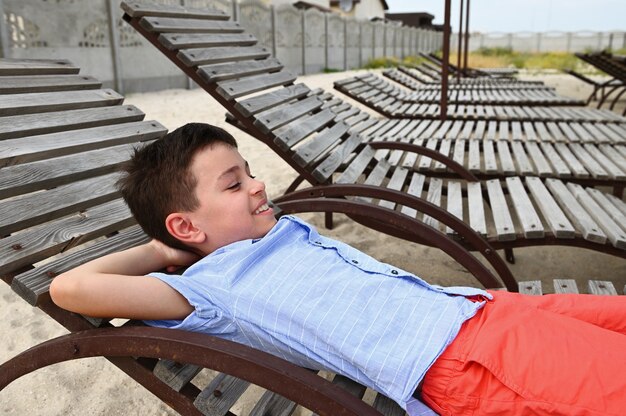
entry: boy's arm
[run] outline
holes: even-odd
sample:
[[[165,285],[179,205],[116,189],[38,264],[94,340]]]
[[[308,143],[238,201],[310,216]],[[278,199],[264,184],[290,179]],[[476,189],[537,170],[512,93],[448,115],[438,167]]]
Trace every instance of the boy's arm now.
[[[94,317],[109,317],[139,319],[183,319],[194,309],[178,291],[156,278],[145,275],[151,272],[167,268],[171,270],[174,266],[187,266],[198,260],[199,256],[189,252],[170,248],[154,240],[149,243],[96,259],[62,274],[55,278],[50,287],[50,294],[53,300],[58,306],[71,311]]]

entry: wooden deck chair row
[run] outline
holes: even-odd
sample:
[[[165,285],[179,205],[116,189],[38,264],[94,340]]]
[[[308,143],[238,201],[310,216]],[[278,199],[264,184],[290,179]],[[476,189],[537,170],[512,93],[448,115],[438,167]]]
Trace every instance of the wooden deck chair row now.
[[[404,411],[386,397],[368,393],[369,403],[361,400],[367,389],[344,377],[336,376],[332,383],[314,373],[260,351],[205,335],[146,327],[131,321],[120,326],[117,321],[84,317],[62,310],[52,303],[48,290],[53,277],[91,259],[148,241],[115,189],[119,166],[128,159],[134,149],[161,138],[168,130],[158,122],[144,120],[144,114],[135,106],[123,104],[124,97],[110,89],[103,89],[97,79],[79,73],[79,68],[64,60],[12,60],[0,59],[0,241],[0,275],[24,300],[39,308],[70,331],[69,335],[45,342],[0,365],[0,390],[16,378],[47,365],[73,359],[103,356],[180,413],[188,415],[234,415],[230,410],[252,383],[267,388],[249,415],[289,415],[300,405],[322,415],[403,415]],[[406,228],[422,227],[422,237],[451,255],[480,278],[478,282],[490,288],[503,285],[490,270],[446,236],[407,218],[395,223]],[[363,213],[384,223],[388,216],[385,208],[357,201],[323,200],[318,204],[309,198],[303,201],[293,198],[285,205],[291,212],[331,209],[338,212]],[[208,381],[194,378],[205,367],[220,372]],[[486,243],[483,250],[495,250]]]
[[[447,108],[447,119],[482,120],[537,121],[567,122],[572,121],[608,123],[613,122],[624,122],[626,118],[606,109],[599,109],[577,106],[543,106],[509,105],[457,104],[451,103]],[[401,101],[384,91],[379,91],[360,81],[360,77],[370,77],[369,74],[339,80],[334,83],[334,88],[349,97],[388,118],[408,118],[412,119],[437,118],[441,117],[440,107],[438,103],[414,103]]]
[[[583,106],[585,101],[558,95],[553,89],[496,89],[476,88],[468,89],[450,88],[448,92],[448,104],[468,104],[532,106]],[[334,84],[340,86],[341,90],[345,90],[357,95],[366,91],[367,95],[360,94],[361,97],[375,97],[385,100],[392,100],[401,104],[435,104],[441,102],[441,89],[408,89],[403,86],[388,81],[372,72],[366,75],[351,77],[345,80],[338,81]]]
[[[336,121],[341,121],[349,126],[348,134],[360,134],[363,142],[374,141],[395,141],[406,142],[439,152],[442,156],[459,164],[482,180],[518,176],[536,176],[544,178],[558,178],[588,186],[607,186],[613,188],[613,195],[621,197],[626,183],[626,123],[599,124],[571,122],[552,123],[532,122],[441,120],[420,120],[376,118],[327,92],[317,89],[308,94],[318,96],[325,104],[321,107],[330,109],[337,114]],[[443,164],[425,155],[406,156],[400,151],[394,151],[391,159],[394,164],[403,159],[405,168],[416,170],[434,177],[454,177],[458,175]],[[375,156],[377,160],[388,156],[389,150],[378,150]],[[230,114],[227,120],[238,127],[245,128]]]
[[[447,87],[451,90],[539,90],[550,92],[554,92],[556,88],[545,85],[545,83],[531,83],[509,82],[473,83],[449,82]],[[401,67],[388,69],[382,71],[383,76],[402,85],[410,90],[419,91],[441,90],[441,83],[423,83],[420,76],[411,75],[418,71],[405,67]]]
[[[478,87],[498,86],[502,85],[507,86],[519,85],[528,86],[536,85],[541,87],[545,84],[541,81],[533,80],[521,80],[511,77],[479,78],[463,77],[459,78],[455,77],[449,77],[449,86],[457,85],[470,87],[474,86]],[[434,69],[430,66],[423,65],[405,65],[398,65],[398,70],[409,76],[419,83],[424,86],[441,86],[441,69]]]
[[[566,72],[593,86],[594,88],[587,101],[588,105],[593,99],[597,99],[597,107],[600,108],[605,103],[609,103],[608,109],[612,110],[626,91],[626,60],[606,52],[600,52],[598,53],[576,53],[575,55],[582,60],[610,76],[609,80],[602,82],[597,82],[586,77],[572,70],[566,70]],[[626,116],[626,107],[622,114]]]
[[[448,227],[442,225],[444,211],[461,220],[469,229],[482,234],[489,243],[500,249],[549,244],[577,245],[624,257],[623,201],[605,194],[556,180],[545,183],[536,177],[514,177],[482,184],[461,166],[448,161],[435,151],[399,141],[378,141],[364,143],[361,135],[349,133],[350,127],[328,103],[303,84],[295,84],[296,77],[284,69],[266,48],[250,45],[250,37],[237,22],[229,21],[226,15],[191,9],[123,3],[124,19],[221,104],[247,132],[270,147],[298,172],[300,181],[307,181],[315,187],[297,191],[298,181],[293,184],[285,195],[275,201],[288,211],[288,201],[294,198],[337,198],[356,197],[389,209],[389,214],[424,221],[447,233]],[[375,159],[379,149],[409,151],[408,158],[420,152],[447,164],[464,178],[450,181],[424,175],[390,158]],[[371,228],[413,241],[429,244],[410,230],[391,226],[361,215],[349,216]],[[428,201],[437,208],[424,216],[416,213],[414,207]],[[258,50],[265,50],[264,56],[258,56]]]
[[[469,79],[473,79],[479,82],[490,82],[494,81],[507,83],[513,81],[520,81],[513,77],[520,72],[515,68],[494,68],[488,69],[467,67],[469,68],[461,69],[450,62],[449,61],[448,67],[451,77],[457,77],[458,74],[462,78]],[[439,79],[441,76],[441,70],[443,62],[441,58],[433,53],[429,53],[419,52],[419,56],[429,61],[433,65],[424,65],[439,74]]]

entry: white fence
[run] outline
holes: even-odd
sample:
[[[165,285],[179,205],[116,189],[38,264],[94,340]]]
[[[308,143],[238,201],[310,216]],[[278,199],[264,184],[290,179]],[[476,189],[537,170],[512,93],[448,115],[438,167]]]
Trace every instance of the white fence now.
[[[82,68],[81,73],[92,75],[121,92],[133,92],[188,87],[188,79],[176,67],[121,19],[120,0],[0,0],[0,33],[0,56],[12,58],[68,59]],[[441,49],[442,35],[438,32],[402,26],[389,23],[343,19],[335,14],[322,13],[316,9],[302,10],[290,6],[268,7],[256,0],[239,2],[227,0],[160,0],[153,3],[182,5],[199,8],[216,8],[227,12],[263,44],[271,49],[274,55],[291,71],[300,74],[320,72],[326,69],[344,70],[364,66],[370,59],[388,56],[404,57],[422,52],[431,52]]]
[[[575,52],[598,51],[606,49],[617,49],[626,48],[626,31],[599,32],[584,31],[580,32],[526,32],[504,33],[470,33],[468,51],[475,51],[481,48],[506,48],[520,52],[551,52],[556,51],[573,53]],[[458,45],[458,33],[451,35],[451,48],[456,49]]]

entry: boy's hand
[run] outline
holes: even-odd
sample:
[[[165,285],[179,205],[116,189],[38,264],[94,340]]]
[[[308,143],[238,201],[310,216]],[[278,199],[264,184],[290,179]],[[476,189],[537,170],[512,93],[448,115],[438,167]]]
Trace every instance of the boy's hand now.
[[[199,255],[191,252],[171,247],[157,240],[154,239],[147,244],[153,248],[156,252],[160,259],[162,259],[163,263],[167,265],[164,269],[168,272],[174,272],[180,268],[188,266],[196,262],[202,258]]]

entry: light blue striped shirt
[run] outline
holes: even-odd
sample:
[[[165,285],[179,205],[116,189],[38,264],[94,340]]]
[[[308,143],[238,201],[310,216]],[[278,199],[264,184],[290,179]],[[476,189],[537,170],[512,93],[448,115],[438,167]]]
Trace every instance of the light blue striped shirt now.
[[[411,396],[427,370],[457,334],[463,322],[473,316],[484,303],[468,301],[464,296],[480,295],[491,298],[486,291],[463,287],[444,288],[428,284],[413,274],[380,262],[345,244],[319,235],[312,226],[293,216],[283,216],[264,238],[257,240],[244,240],[222,247],[191,266],[180,276],[153,274],[181,293],[195,309],[183,321],[146,321],[149,325],[183,329],[211,334],[265,351],[307,368],[328,370],[342,374],[388,396],[413,414],[420,414],[419,405]]]

